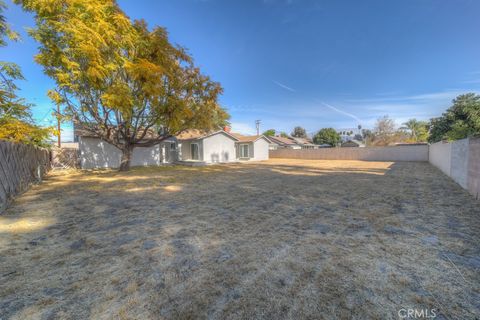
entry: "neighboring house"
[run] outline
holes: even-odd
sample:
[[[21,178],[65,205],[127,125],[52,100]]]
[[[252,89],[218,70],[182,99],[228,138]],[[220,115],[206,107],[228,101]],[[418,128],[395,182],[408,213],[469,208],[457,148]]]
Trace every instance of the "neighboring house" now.
[[[222,130],[210,132],[191,129],[186,131],[175,137],[171,137],[152,147],[135,147],[133,151],[131,166],[151,166],[175,163],[207,164],[249,160],[268,160],[268,147],[270,142],[265,136],[245,136]],[[75,139],[79,142],[81,168],[85,169],[100,168],[119,168],[122,154],[119,149],[98,137],[83,130],[75,129]],[[148,141],[148,135],[145,140]]]
[[[407,146],[424,145],[428,145],[428,143],[426,142],[415,142],[407,143],[409,142],[404,142],[402,143],[395,143],[395,146]]]
[[[295,141],[297,144],[301,146],[301,149],[315,149],[319,147],[317,145],[313,143],[313,141],[309,139],[303,138],[292,137],[291,139]]]
[[[365,143],[364,145],[362,142],[355,140],[348,140],[350,141],[343,142],[341,145],[341,147],[365,147]]]
[[[271,141],[270,149],[273,150],[281,148],[300,149],[302,149],[301,145],[298,144],[295,140],[278,136],[271,136],[267,138]]]
[[[357,128],[345,128],[343,129],[338,129],[337,132],[340,136],[342,142],[346,142],[354,139],[355,135],[359,134],[360,136],[361,134],[361,130]]]

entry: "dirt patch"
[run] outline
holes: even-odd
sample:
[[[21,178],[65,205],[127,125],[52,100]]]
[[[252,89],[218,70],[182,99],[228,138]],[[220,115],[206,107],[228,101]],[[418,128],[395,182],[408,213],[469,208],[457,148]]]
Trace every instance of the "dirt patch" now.
[[[218,319],[313,319],[356,318],[397,319],[400,308],[435,309],[439,319],[472,319],[480,315],[480,205],[469,194],[428,163],[405,163],[346,161],[307,161],[274,159],[269,162],[195,167],[138,168],[126,173],[111,171],[73,171],[52,173],[44,184],[34,187],[15,202],[0,219],[0,319],[152,318],[173,319],[203,318]]]

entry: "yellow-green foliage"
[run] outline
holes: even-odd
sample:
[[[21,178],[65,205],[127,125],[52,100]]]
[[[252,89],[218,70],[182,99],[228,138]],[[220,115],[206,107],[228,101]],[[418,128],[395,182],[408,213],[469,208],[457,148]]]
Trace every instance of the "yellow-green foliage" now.
[[[200,72],[184,49],[170,43],[165,29],[160,27],[149,29],[144,21],[131,21],[120,9],[115,1],[109,0],[14,0],[26,10],[35,13],[36,27],[29,32],[41,45],[36,61],[44,67],[45,73],[56,81],[56,89],[49,94],[55,103],[65,105],[64,115],[71,117],[123,150],[141,143],[139,139],[147,129],[163,127],[165,131],[172,135],[188,128],[211,129],[224,125],[229,116],[218,104],[218,97],[222,92],[221,86]]]
[[[48,139],[53,132],[52,128],[43,128],[34,124],[31,118],[31,113],[30,109],[32,105],[28,103],[23,99],[17,96],[17,92],[18,88],[15,81],[24,79],[19,66],[13,63],[0,61],[0,139],[41,146],[46,146]],[[10,29],[3,15],[3,10],[6,8],[4,2],[0,0],[0,47],[6,46],[5,38],[9,38],[13,40],[18,40],[18,35]]]
[[[29,122],[20,120],[15,118],[5,119],[0,119],[0,139],[15,142],[35,145],[37,146],[48,147],[47,139],[53,134],[57,133],[51,128],[45,128],[37,126]]]

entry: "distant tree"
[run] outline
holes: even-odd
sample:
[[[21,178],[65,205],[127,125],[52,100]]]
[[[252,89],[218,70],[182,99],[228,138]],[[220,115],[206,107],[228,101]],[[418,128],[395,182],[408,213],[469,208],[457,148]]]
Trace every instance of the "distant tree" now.
[[[267,130],[264,132],[263,133],[264,136],[275,136],[276,131],[274,130],[276,129],[270,129],[268,130]]]
[[[337,131],[335,129],[331,128],[323,128],[315,134],[313,138],[313,142],[316,144],[328,144],[332,146],[336,146],[341,142],[341,138]]]
[[[431,119],[430,124],[430,135],[428,141],[432,143],[446,139],[447,140],[456,140],[465,138],[469,136],[480,134],[480,95],[469,93],[458,96],[452,101],[453,105],[440,117]]]
[[[404,123],[402,128],[400,128],[400,129],[405,131],[408,137],[408,141],[411,142],[426,142],[428,138],[428,135],[429,123],[425,121],[419,121],[415,119],[411,119]]]
[[[291,134],[292,137],[303,138],[307,138],[306,130],[303,128],[299,126],[298,126],[296,127],[295,127]]]
[[[396,128],[394,120],[385,115],[377,120],[374,130],[374,144],[380,146],[386,146],[390,144],[395,140]]]
[[[114,0],[68,0],[63,1],[25,0],[13,0],[25,10],[35,14],[36,27],[29,31],[39,44],[39,53],[35,59],[44,68],[44,72],[54,80],[56,88],[48,93],[54,103],[64,105],[63,115],[81,124],[84,129],[121,150],[122,154],[120,168],[121,172],[129,169],[134,148],[153,146],[190,128],[208,130],[221,128],[227,123],[228,115],[218,102],[218,97],[222,92],[222,87],[201,72],[185,49],[171,43],[166,30],[160,26],[149,28],[143,20],[132,22],[123,12]]]
[[[367,146],[369,146],[373,144],[373,141],[375,137],[374,133],[369,129],[363,129],[361,130],[362,134],[363,140]]]
[[[289,138],[289,135],[285,132],[282,131],[282,133],[281,131],[279,135],[284,138]]]
[[[28,103],[17,95],[18,88],[16,84],[16,80],[25,80],[18,65],[8,62],[1,61],[0,64],[0,139],[27,144],[31,144],[39,146],[48,146],[48,139],[53,132],[53,128],[45,128],[35,125],[32,119],[31,112],[32,104]],[[3,12],[6,7],[4,2],[0,0],[0,47],[7,46],[6,37],[14,41],[18,39],[18,35],[10,29],[3,14]]]
[[[363,138],[361,134],[357,134],[354,136],[354,140],[361,141],[363,140]]]

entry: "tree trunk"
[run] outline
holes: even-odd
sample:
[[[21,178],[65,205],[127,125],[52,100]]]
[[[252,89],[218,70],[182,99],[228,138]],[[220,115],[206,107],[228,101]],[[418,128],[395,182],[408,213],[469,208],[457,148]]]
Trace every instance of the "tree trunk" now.
[[[122,154],[120,166],[119,171],[128,171],[130,170],[130,166],[131,158],[133,151],[133,146],[129,145],[126,145],[122,150]]]

